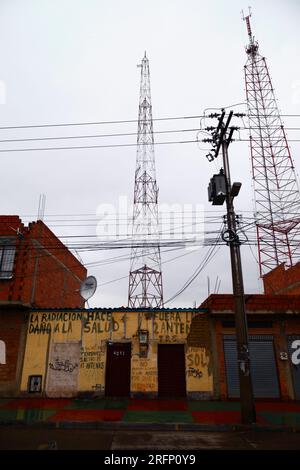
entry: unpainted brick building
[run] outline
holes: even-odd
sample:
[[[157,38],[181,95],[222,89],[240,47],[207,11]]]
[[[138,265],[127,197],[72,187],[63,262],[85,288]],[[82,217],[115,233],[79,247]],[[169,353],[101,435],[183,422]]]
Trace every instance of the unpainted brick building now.
[[[32,222],[26,228],[18,216],[0,216],[0,395],[18,395],[20,374],[22,366],[27,327],[27,312],[32,308],[43,308],[52,306],[57,308],[70,307],[82,307],[83,303],[79,293],[79,288],[82,281],[86,276],[86,269],[42,221]]]
[[[264,290],[265,294],[279,294],[296,295],[300,295],[300,262],[286,269],[283,263],[263,276]]]
[[[86,276],[86,269],[68,249],[42,221],[32,222],[26,228],[18,216],[0,216],[0,301],[16,301],[32,307],[47,308],[62,308],[66,306],[70,308],[83,307],[83,302],[79,292],[79,288],[82,281]]]

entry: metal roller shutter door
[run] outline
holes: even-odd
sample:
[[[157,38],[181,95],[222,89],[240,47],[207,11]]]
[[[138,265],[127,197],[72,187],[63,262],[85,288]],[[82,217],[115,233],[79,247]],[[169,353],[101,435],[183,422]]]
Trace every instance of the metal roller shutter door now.
[[[257,398],[279,398],[280,396],[277,374],[273,343],[273,337],[268,335],[253,335],[249,337],[249,346],[254,396]],[[224,335],[224,348],[227,383],[228,397],[235,398],[239,397],[239,381],[237,361],[236,341],[234,335]]]
[[[293,348],[292,347],[292,343],[296,340],[300,341],[300,335],[294,335],[292,336],[288,336],[288,349],[291,367],[293,379],[294,391],[295,395],[295,399],[300,400],[300,364],[296,365],[291,362],[291,360],[292,354],[297,350]]]

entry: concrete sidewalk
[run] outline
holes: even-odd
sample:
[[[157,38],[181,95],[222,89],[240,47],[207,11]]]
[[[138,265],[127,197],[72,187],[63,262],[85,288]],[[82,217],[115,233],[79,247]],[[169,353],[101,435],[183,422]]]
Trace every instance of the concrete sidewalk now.
[[[174,432],[125,430],[119,431],[114,430],[86,429],[41,429],[19,426],[21,427],[0,427],[0,450],[70,450],[82,451],[86,450],[141,451],[146,450],[171,452],[177,454],[191,450],[235,450],[251,451],[264,450],[271,450],[276,452],[280,450],[289,450],[300,451],[300,433],[283,432],[261,432],[249,431],[221,432],[217,431],[213,432],[197,431],[190,432],[178,431]],[[288,459],[289,465],[293,456],[289,454]],[[44,466],[45,461],[40,463]],[[78,455],[73,453],[73,457]],[[203,464],[203,454],[201,458]],[[42,455],[38,458],[43,459]]]
[[[156,429],[189,431],[194,430],[229,430],[246,429],[240,423],[240,405],[238,401],[207,401],[173,400],[116,399],[61,399],[34,398],[30,399],[0,399],[0,425],[26,425],[53,428],[79,428],[83,427],[101,429]],[[260,430],[274,430],[287,429],[300,432],[300,403],[290,402],[256,402],[257,423],[250,428]]]

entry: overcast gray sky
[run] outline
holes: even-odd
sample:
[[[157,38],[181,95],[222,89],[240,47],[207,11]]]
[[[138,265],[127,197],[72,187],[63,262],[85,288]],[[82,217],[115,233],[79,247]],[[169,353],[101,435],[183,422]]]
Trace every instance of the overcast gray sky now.
[[[154,0],[147,2],[130,0],[0,0],[0,126],[128,120],[137,118],[140,71],[136,68],[146,49],[150,62],[153,111],[154,118],[199,115],[208,107],[218,108],[245,101],[243,67],[246,61],[245,46],[247,42],[246,26],[241,17],[242,7],[247,11],[248,3],[244,1]],[[132,200],[135,164],[135,147],[122,147],[57,151],[1,152],[1,214],[20,214],[26,221],[36,218],[39,194],[46,193],[46,221],[57,235],[96,234],[95,222],[78,222],[78,226],[62,214],[96,214],[100,204],[117,205],[120,195]],[[300,69],[299,54],[300,32],[300,3],[296,0],[252,0],[252,27],[262,54],[266,56],[281,112],[285,114],[300,114]],[[195,144],[157,145],[155,149],[160,202],[164,204],[200,204],[213,215],[218,209],[207,203],[207,183],[217,168],[206,160],[205,153]],[[97,277],[100,286],[90,302],[90,306],[118,306],[127,304],[128,279],[105,283],[128,274],[129,260],[118,263],[90,266],[89,273]],[[220,292],[231,292],[231,285],[228,247],[224,247],[190,287],[169,306],[191,306],[200,303],[207,295],[207,276],[213,290],[217,274],[222,279]],[[253,202],[248,143],[242,142],[231,144],[230,155],[233,179],[242,182],[242,189],[236,205],[237,211],[253,211]],[[1,139],[125,132],[136,132],[136,123],[131,124],[61,128],[1,130]],[[162,266],[165,299],[178,291],[203,258],[208,248],[203,248]],[[248,247],[242,247],[246,292],[260,292],[257,264]],[[0,144],[0,149],[13,148],[99,144],[99,138],[73,141]],[[154,131],[199,127],[199,119],[177,122],[154,122]],[[115,251],[79,253],[85,263],[90,263],[123,254]],[[196,132],[155,136],[155,141],[172,140],[195,140]],[[134,143],[135,136],[101,139],[102,144]],[[299,143],[290,142],[296,170],[300,171]],[[300,117],[283,119],[288,127],[300,127]],[[163,262],[184,252],[162,253]],[[300,131],[289,131],[289,139],[300,139]]]

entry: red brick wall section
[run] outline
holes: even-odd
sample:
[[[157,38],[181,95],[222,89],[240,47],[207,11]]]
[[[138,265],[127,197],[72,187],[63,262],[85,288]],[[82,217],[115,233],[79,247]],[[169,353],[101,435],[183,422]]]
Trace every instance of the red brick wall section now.
[[[300,295],[300,262],[288,269],[285,269],[283,264],[279,266],[270,272],[263,276],[264,288],[265,294],[279,294],[296,295]]]
[[[79,293],[80,284],[87,274],[87,270],[44,223],[40,221],[31,223],[25,228],[18,216],[0,216],[0,236],[16,236],[16,243],[17,247],[14,265],[14,274],[11,280],[0,280],[0,300],[11,301],[18,301],[24,304],[31,304],[36,307],[47,308],[71,308],[82,307],[83,303]],[[19,238],[15,231],[19,228],[23,236]]]
[[[223,399],[223,400],[227,398],[227,387],[226,374],[225,359],[223,341],[223,337],[222,326],[221,321],[216,321],[216,340],[217,352],[219,372],[220,394],[221,399]]]
[[[247,312],[278,313],[300,313],[300,295],[280,295],[253,294],[249,295],[245,295],[246,308]],[[202,308],[208,308],[211,313],[234,313],[234,298],[232,294],[212,294],[199,306]]]
[[[5,312],[0,309],[0,340],[4,341],[6,348],[6,364],[0,364],[0,390],[1,388],[1,383],[6,382],[14,382],[16,379],[16,374],[18,357],[19,353],[21,329],[22,328],[24,315],[22,312],[17,312],[9,311]]]

